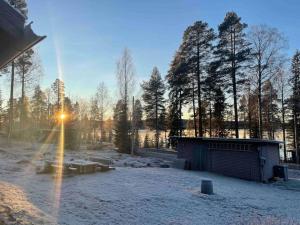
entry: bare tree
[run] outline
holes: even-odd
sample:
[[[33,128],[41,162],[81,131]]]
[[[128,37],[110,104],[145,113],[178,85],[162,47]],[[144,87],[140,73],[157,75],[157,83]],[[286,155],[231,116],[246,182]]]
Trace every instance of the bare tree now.
[[[262,90],[263,84],[271,79],[275,75],[279,65],[281,64],[284,58],[282,52],[286,46],[286,42],[284,37],[276,28],[272,28],[265,25],[260,25],[258,26],[253,26],[250,31],[248,35],[249,40],[252,45],[253,65],[255,79],[253,79],[258,90],[259,126],[259,137],[263,139],[263,130],[262,107]]]
[[[116,72],[120,96],[126,106],[128,102],[128,96],[131,95],[134,87],[134,68],[131,55],[129,49],[125,48],[123,52],[122,56],[120,59],[117,63],[117,74]]]
[[[284,161],[287,162],[287,158],[286,139],[286,118],[285,120],[286,114],[286,101],[288,97],[289,92],[288,88],[289,88],[288,82],[289,84],[289,77],[287,72],[283,69],[279,69],[274,79],[275,82],[278,90],[279,92],[280,105],[281,117],[281,124],[283,140],[284,154]]]
[[[21,100],[20,119],[21,129],[25,128],[24,127],[24,124],[27,119],[27,113],[25,107],[26,109],[25,97],[26,99],[26,90],[30,89],[34,89],[34,88],[37,84],[41,75],[43,74],[42,69],[40,61],[38,57],[32,49],[30,49],[24,53],[16,60],[15,61],[15,65],[19,76],[17,80],[15,80],[21,84]]]
[[[99,113],[100,127],[101,139],[103,142],[104,134],[104,125],[105,113],[107,112],[109,103],[108,94],[108,90],[104,82],[101,82],[98,87],[97,90],[96,97],[98,105]]]
[[[121,98],[118,102],[117,106],[116,106],[114,115],[115,119],[115,138],[115,142],[120,151],[130,153],[130,145],[128,117],[128,108],[129,96],[133,92],[134,82],[134,69],[131,56],[129,50],[125,49],[121,58],[117,63],[117,72],[116,74],[117,78],[120,97]]]

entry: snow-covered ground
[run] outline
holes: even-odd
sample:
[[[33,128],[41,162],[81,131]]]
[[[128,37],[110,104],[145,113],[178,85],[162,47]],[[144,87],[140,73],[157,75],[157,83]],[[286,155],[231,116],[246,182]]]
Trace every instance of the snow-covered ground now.
[[[50,174],[35,174],[36,165],[40,165],[44,159],[52,159],[55,151],[55,146],[37,146],[35,151],[31,145],[19,144],[14,144],[12,148],[0,145],[0,225],[5,220],[5,224],[66,224],[70,225],[111,224],[130,225],[139,224],[167,224],[171,225],[196,224],[248,224],[247,221],[257,218],[270,221],[292,221],[296,224],[300,223],[300,174],[296,171],[290,171],[293,179],[287,183],[281,182],[270,184],[263,184],[225,177],[205,172],[187,171],[171,168],[160,168],[160,165],[169,163],[163,160],[152,158],[131,157],[127,155],[122,155],[114,151],[94,151],[66,152],[65,159],[87,159],[91,157],[105,157],[113,159],[116,169],[108,172],[65,177],[62,182],[60,196],[55,188],[55,180]],[[213,180],[215,194],[210,196],[204,195],[199,192],[202,178],[209,178]],[[61,201],[57,204],[58,196]]]

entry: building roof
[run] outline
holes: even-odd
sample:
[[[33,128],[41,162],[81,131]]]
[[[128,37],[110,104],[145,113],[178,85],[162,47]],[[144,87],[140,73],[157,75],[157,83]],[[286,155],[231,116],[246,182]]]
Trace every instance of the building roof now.
[[[34,33],[31,28],[31,23],[25,26],[25,18],[16,10],[3,0],[0,0],[0,61],[0,69],[6,66],[10,62],[27,50],[31,48],[39,42],[43,40],[47,36],[39,36]]]
[[[184,140],[207,141],[211,141],[222,142],[226,141],[227,142],[242,142],[253,143],[270,144],[279,144],[284,143],[281,141],[272,140],[258,139],[250,139],[238,138],[240,139],[234,138],[218,138],[212,137],[214,138],[200,137],[184,137],[174,136],[170,139]]]

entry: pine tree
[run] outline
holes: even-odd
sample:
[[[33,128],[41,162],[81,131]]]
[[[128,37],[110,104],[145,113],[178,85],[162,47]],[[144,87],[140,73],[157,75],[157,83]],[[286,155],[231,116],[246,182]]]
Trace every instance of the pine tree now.
[[[214,100],[214,108],[213,115],[215,119],[215,132],[217,137],[226,137],[227,134],[225,128],[225,121],[224,121],[226,105],[225,102],[225,96],[223,91],[219,88],[218,87],[215,91]]]
[[[96,132],[99,127],[99,111],[98,102],[96,98],[92,98],[91,100],[90,117],[90,130],[91,130],[93,135],[92,138],[92,143],[95,143],[97,139],[96,134]]]
[[[31,100],[31,104],[32,112],[31,112],[34,129],[39,133],[41,132],[37,131],[42,128],[46,128],[47,124],[47,99],[45,94],[41,89],[39,85],[37,85],[34,90],[34,93]]]
[[[224,121],[225,102],[225,96],[223,96],[222,83],[222,77],[218,70],[220,63],[219,61],[213,61],[208,65],[207,70],[207,76],[203,84],[204,95],[203,96],[208,105],[208,112],[209,118],[208,116],[209,135],[211,138],[212,134],[213,126],[215,125],[218,127],[216,133],[217,137],[221,132],[220,129],[222,129],[224,122],[222,124],[221,122],[221,116],[223,116],[222,121]],[[214,118],[214,108],[215,106],[221,109],[221,108],[224,109],[218,113],[221,113],[217,115],[219,119],[217,119],[220,123],[218,124],[213,123],[213,120],[217,120]],[[222,108],[220,104],[224,104]],[[221,101],[224,100],[224,102]]]
[[[170,129],[169,136],[182,136],[183,132],[182,112],[183,106],[189,102],[191,90],[190,87],[190,80],[187,71],[188,71],[188,67],[183,57],[182,50],[180,49],[176,53],[173,60],[172,59],[171,65],[166,78],[168,84],[169,94],[169,103],[170,101],[168,112],[168,122]]]
[[[33,60],[33,56],[34,52],[31,48],[24,53],[17,59],[15,61],[15,65],[17,72],[19,75],[21,86],[21,100],[20,117],[20,121],[21,129],[24,129],[24,122],[28,120],[25,109],[26,87],[27,89],[26,85],[33,82],[34,77],[32,73],[34,69]]]
[[[144,138],[144,146],[142,147],[146,148],[150,148],[150,142],[149,137],[147,132]]]
[[[138,99],[136,101],[135,99],[134,110],[133,116],[134,114],[133,122],[134,120],[133,124],[135,133],[134,142],[135,142],[134,145],[135,148],[139,148],[140,147],[140,143],[139,130],[143,127],[143,123],[142,119],[143,115],[143,109],[141,103],[139,99]]]
[[[151,129],[155,129],[156,134],[155,132],[156,148],[160,147],[159,146],[159,136],[160,132],[159,119],[162,115],[160,115],[165,113],[165,105],[164,107],[165,99],[164,101],[165,86],[158,70],[155,66],[154,68],[149,81],[145,81],[141,86],[144,92],[142,96],[144,103],[144,112],[145,110],[147,124],[150,128]]]
[[[290,82],[291,82],[292,86],[292,90],[293,92],[290,101],[291,108],[293,113],[293,143],[296,155],[296,162],[298,163],[300,162],[299,157],[300,152],[299,149],[299,128],[300,130],[299,124],[300,104],[300,51],[298,50],[297,50],[292,59],[292,66],[291,70],[292,74]]]
[[[65,112],[67,116],[65,120],[64,121],[64,145],[65,149],[74,150],[78,150],[80,146],[80,139],[79,124],[78,120],[74,115],[74,107],[70,98],[66,97],[65,97],[63,101],[64,103],[64,112]]]
[[[55,104],[56,108],[56,112],[59,112],[57,111],[62,110],[64,97],[65,97],[65,86],[63,81],[59,79],[56,79],[52,85],[51,87],[56,97],[56,102]]]
[[[16,108],[14,104],[14,97],[15,69],[15,60],[13,60],[11,64],[11,75],[10,94],[8,118],[9,119],[8,132],[8,138],[10,139],[11,136],[13,132],[14,120],[14,109]],[[27,14],[28,12],[26,0],[8,0],[8,3],[18,10],[19,10],[22,15],[27,19]]]
[[[221,64],[221,70],[223,74],[227,76],[227,80],[231,88],[230,92],[232,92],[233,96],[234,119],[235,137],[239,138],[238,110],[237,106],[238,100],[238,87],[245,82],[245,75],[243,69],[245,62],[249,59],[250,51],[249,44],[246,42],[244,30],[247,26],[245,23],[241,23],[241,18],[237,16],[236,12],[228,12],[225,17],[224,21],[218,26],[219,32],[218,36],[219,40],[216,53],[219,57]]]
[[[125,153],[130,153],[130,138],[128,130],[129,124],[128,120],[127,119],[127,111],[125,108],[126,106],[122,100],[119,100],[116,105],[114,109],[114,143],[120,152]]]
[[[182,48],[183,53],[184,57],[189,69],[188,73],[192,74],[191,79],[195,80],[197,97],[199,117],[198,123],[199,135],[201,138],[203,135],[203,116],[202,97],[203,99],[202,88],[205,74],[209,61],[209,56],[212,49],[212,42],[215,38],[214,34],[213,29],[209,28],[207,23],[200,21],[196,21],[193,25],[188,27],[184,34]],[[192,95],[194,99],[194,92],[194,88],[191,90],[193,91]]]
[[[247,113],[248,109],[247,104],[247,98],[245,94],[243,95],[242,96],[240,100],[239,108],[241,115],[243,119],[243,127],[244,131],[243,134],[243,138],[246,138],[246,134],[247,126],[246,127],[247,119]]]

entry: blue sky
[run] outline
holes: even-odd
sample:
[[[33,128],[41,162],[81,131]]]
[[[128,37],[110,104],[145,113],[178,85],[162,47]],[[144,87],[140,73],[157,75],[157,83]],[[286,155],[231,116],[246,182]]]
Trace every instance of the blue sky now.
[[[212,28],[217,29],[217,25],[221,23],[227,11],[236,11],[248,25],[265,24],[277,28],[284,33],[289,42],[289,48],[287,52],[290,56],[300,45],[300,14],[300,4],[299,0],[192,0],[41,0],[28,0],[29,14],[29,21],[34,21],[33,27],[36,33],[43,35],[47,35],[47,39],[38,45],[38,51],[44,67],[45,73],[42,83],[42,87],[48,87],[58,76],[58,60],[62,66],[63,75],[67,89],[67,94],[74,96],[89,97],[94,93],[99,82],[104,81],[114,95],[116,86],[115,75],[117,61],[125,47],[130,48],[136,70],[136,78],[137,82],[148,79],[153,67],[157,66],[163,76],[166,74],[171,60],[181,41],[182,35],[186,27],[198,20],[207,21]]]

